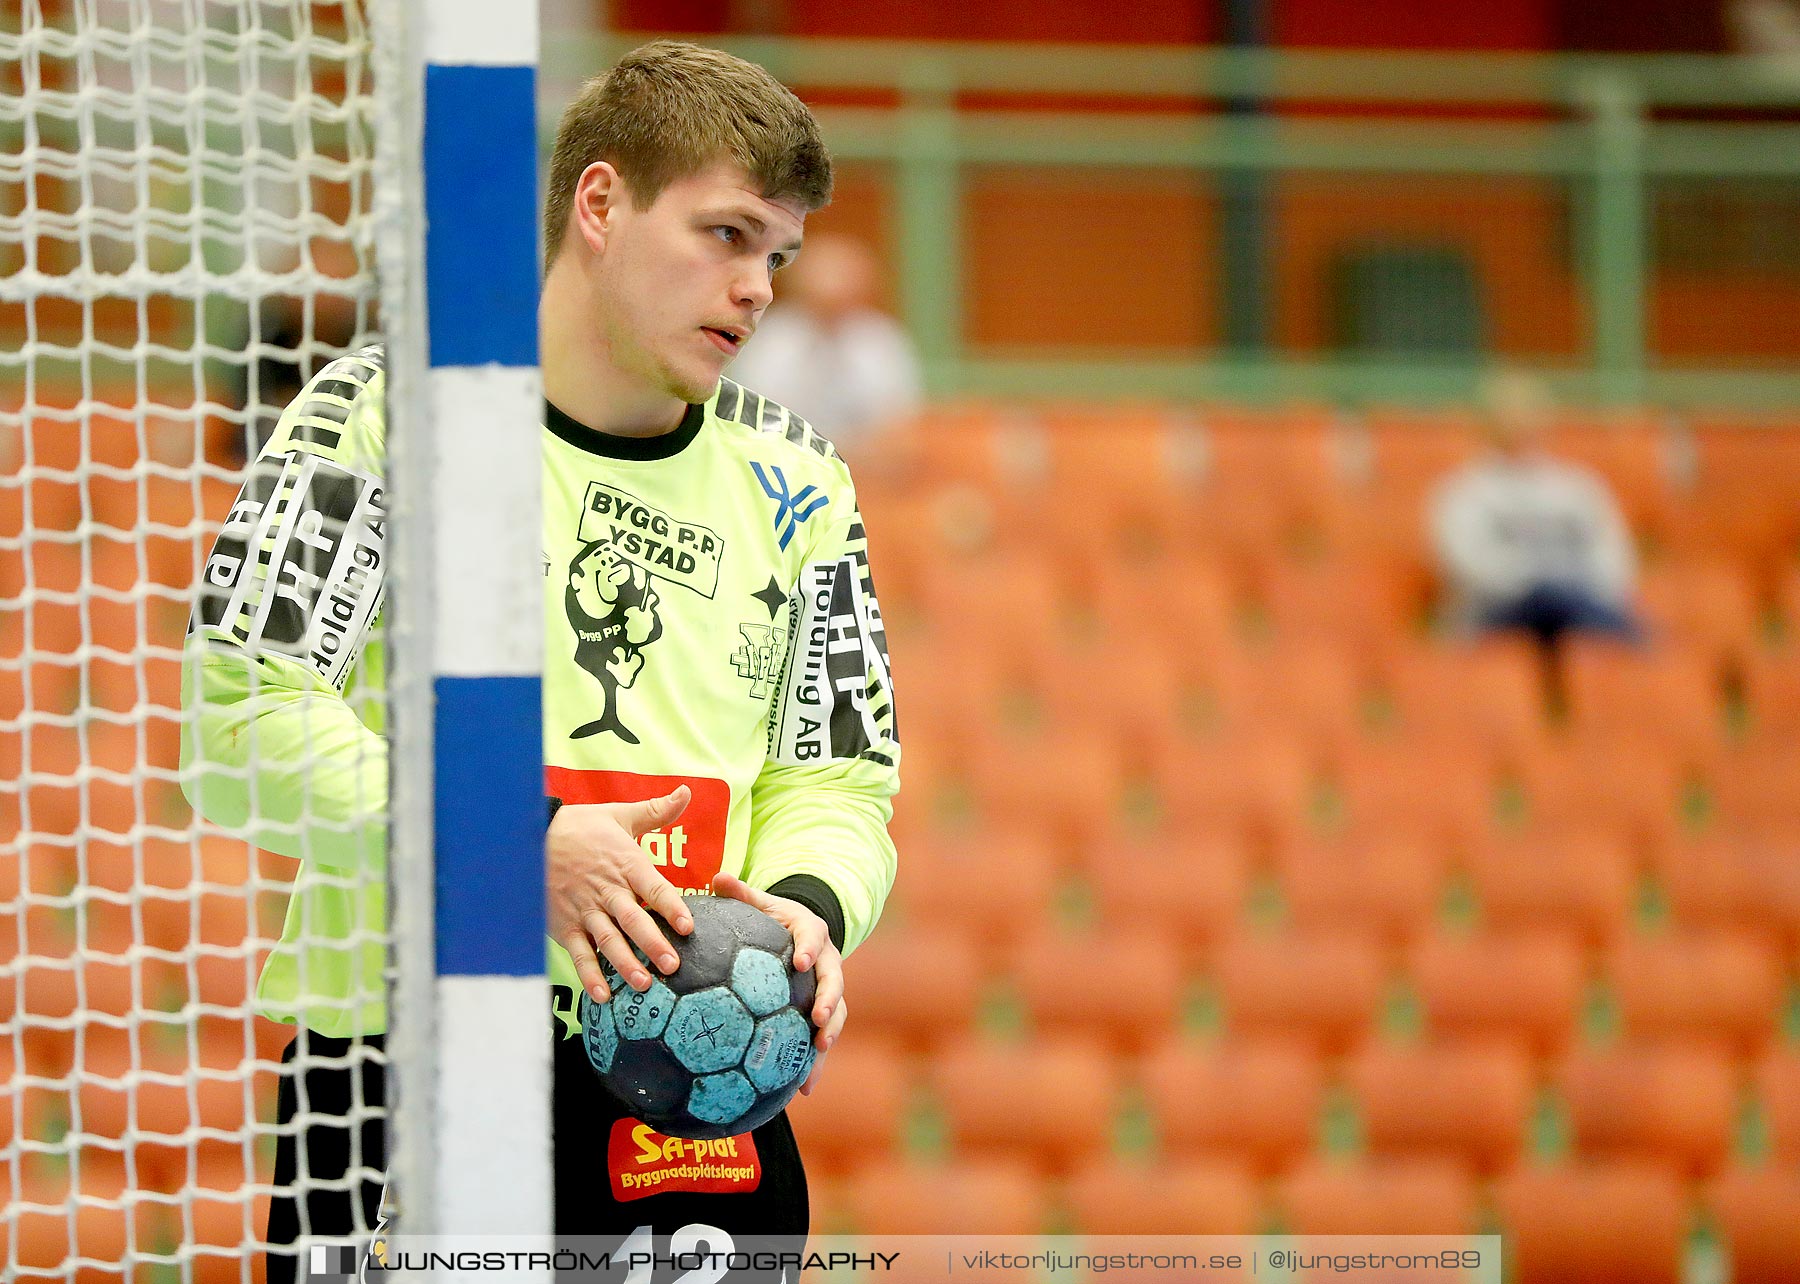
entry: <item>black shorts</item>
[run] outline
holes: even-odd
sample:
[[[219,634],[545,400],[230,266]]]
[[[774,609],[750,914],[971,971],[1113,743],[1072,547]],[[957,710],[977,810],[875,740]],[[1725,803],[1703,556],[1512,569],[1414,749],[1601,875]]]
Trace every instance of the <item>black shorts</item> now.
[[[692,1144],[667,1146],[654,1161],[646,1158],[653,1145],[599,1084],[577,1038],[557,1038],[553,1056],[554,1229],[557,1235],[602,1237],[617,1241],[646,1226],[659,1243],[685,1226],[708,1225],[731,1235],[804,1239],[809,1228],[809,1202],[803,1165],[785,1111],[751,1134],[749,1143],[703,1157]],[[268,1284],[296,1281],[298,1256],[281,1248],[307,1237],[366,1243],[378,1226],[387,1159],[385,1038],[378,1035],[355,1040],[327,1038],[301,1029],[284,1052],[278,1095],[278,1137],[268,1235]],[[290,1068],[299,1054],[308,1058],[304,1075]]]

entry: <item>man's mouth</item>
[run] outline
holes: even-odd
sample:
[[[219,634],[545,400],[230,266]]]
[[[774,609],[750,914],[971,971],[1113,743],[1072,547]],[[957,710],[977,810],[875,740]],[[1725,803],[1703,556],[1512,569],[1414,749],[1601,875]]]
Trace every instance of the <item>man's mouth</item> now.
[[[734,354],[741,349],[744,338],[739,332],[729,329],[710,327],[701,327],[705,332],[714,339],[715,344],[728,353]]]

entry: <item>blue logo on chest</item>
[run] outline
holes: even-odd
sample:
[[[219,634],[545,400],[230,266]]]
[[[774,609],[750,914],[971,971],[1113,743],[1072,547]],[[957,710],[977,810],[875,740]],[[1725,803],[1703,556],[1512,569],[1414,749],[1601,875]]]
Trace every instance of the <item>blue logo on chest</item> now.
[[[766,495],[777,503],[772,525],[779,534],[779,548],[785,551],[794,535],[798,524],[805,521],[829,501],[816,485],[807,485],[796,494],[791,491],[790,484],[780,468],[772,465],[765,469],[761,463],[752,461],[750,466]]]

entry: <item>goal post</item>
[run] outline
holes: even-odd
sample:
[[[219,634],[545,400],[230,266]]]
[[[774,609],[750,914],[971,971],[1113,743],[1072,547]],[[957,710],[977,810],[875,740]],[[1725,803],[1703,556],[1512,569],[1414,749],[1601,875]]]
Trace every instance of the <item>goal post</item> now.
[[[254,1280],[274,1181],[277,1097],[315,1065],[281,1060],[293,1029],[259,1014],[258,979],[308,878],[387,902],[388,918],[344,953],[373,951],[367,982],[389,1013],[390,1165],[403,1234],[550,1231],[539,681],[542,609],[537,504],[535,7],[468,0],[209,0],[28,0],[0,11],[0,1211],[0,1279]],[[259,495],[257,453],[283,441],[282,409],[327,365],[379,342],[386,384],[387,581],[362,666],[340,697],[384,747],[393,787],[362,819],[389,826],[385,859],[347,870],[306,861],[312,819],[262,820],[278,738],[272,725],[245,720],[241,764],[183,763],[205,734],[181,684],[197,680],[190,621],[203,588],[267,622],[293,529],[307,516],[292,477]],[[242,798],[246,822],[189,805],[208,773]],[[260,660],[244,667],[250,705],[279,686]],[[216,547],[229,522],[248,523],[236,563]]]
[[[553,1203],[549,1171],[549,1051],[546,1004],[541,691],[543,632],[540,499],[542,390],[537,365],[536,5],[495,5],[476,0],[426,0],[377,21],[404,63],[392,84],[418,102],[398,104],[391,117],[421,124],[401,131],[393,158],[402,183],[419,174],[422,200],[394,210],[397,221],[421,209],[424,225],[391,237],[392,251],[406,257],[384,274],[384,303],[424,319],[409,331],[390,392],[394,484],[406,517],[394,601],[397,621],[421,621],[404,648],[419,670],[394,676],[394,895],[402,956],[393,1014],[396,1054],[404,1064],[394,1172],[404,1234],[550,1234]]]

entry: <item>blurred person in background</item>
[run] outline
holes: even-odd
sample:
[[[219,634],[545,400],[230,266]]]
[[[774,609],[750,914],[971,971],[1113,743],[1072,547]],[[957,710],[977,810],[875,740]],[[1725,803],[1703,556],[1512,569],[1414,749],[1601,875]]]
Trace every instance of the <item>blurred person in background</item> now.
[[[815,423],[831,424],[833,443],[839,446],[866,440],[917,410],[922,384],[918,359],[910,338],[896,320],[878,308],[879,262],[873,251],[861,241],[842,235],[815,235],[787,273],[782,294],[759,324],[754,341],[728,370],[732,380],[755,389]]]
[[[1555,406],[1542,381],[1518,371],[1500,371],[1485,379],[1481,399],[1485,453],[1441,482],[1430,502],[1430,536],[1447,597],[1447,616],[1460,631],[1476,633],[1505,630],[1529,632],[1550,655],[1569,631],[1588,631],[1638,643],[1645,635],[1631,607],[1635,575],[1634,543],[1619,508],[1603,480],[1591,471],[1547,453],[1542,443]]]

